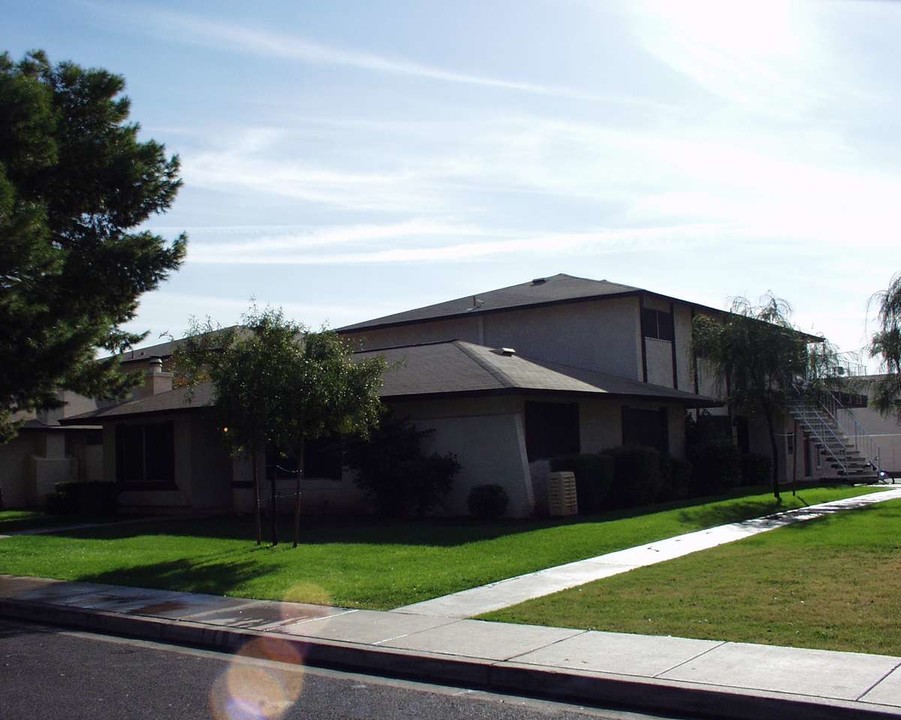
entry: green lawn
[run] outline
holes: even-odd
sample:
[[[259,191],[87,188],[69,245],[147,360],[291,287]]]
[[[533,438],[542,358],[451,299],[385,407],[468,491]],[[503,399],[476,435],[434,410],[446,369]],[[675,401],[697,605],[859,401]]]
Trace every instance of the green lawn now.
[[[897,655],[901,655],[901,623],[898,616],[901,589],[901,501],[892,501],[862,509],[790,526],[727,545],[548,596],[484,616],[491,620],[615,631]]]
[[[389,523],[373,520],[305,520],[301,546],[256,547],[250,539],[254,534],[250,520],[224,519],[161,521],[60,532],[47,535],[13,537],[0,541],[0,573],[49,577],[242,596],[384,609],[424,600],[512,576],[715,525],[871,491],[867,488],[805,489],[795,498],[786,493],[780,506],[767,494],[661,509],[634,516],[605,516],[565,521],[530,521],[483,524],[455,521]]]
[[[0,536],[7,533],[38,529],[60,527],[92,522],[100,523],[109,522],[116,519],[107,517],[101,518],[80,518],[63,515],[48,515],[42,512],[27,510],[0,510]]]

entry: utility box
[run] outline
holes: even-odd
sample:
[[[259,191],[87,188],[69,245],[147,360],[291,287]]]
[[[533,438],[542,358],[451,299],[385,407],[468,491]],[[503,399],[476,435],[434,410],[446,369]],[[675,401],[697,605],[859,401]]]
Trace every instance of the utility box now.
[[[576,484],[574,472],[569,471],[550,472],[548,479],[548,493],[549,515],[554,516],[563,516],[574,515],[578,513],[578,505]]]

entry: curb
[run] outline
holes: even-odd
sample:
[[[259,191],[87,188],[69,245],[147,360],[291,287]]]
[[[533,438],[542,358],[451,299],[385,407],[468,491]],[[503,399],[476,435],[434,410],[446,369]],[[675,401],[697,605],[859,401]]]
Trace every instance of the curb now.
[[[0,598],[0,616],[87,631],[234,654],[256,638],[270,638],[289,644],[310,666],[366,673],[395,678],[464,687],[478,690],[631,711],[684,715],[721,720],[758,720],[762,717],[778,717],[782,720],[899,720],[901,710],[873,704],[678,682],[536,666],[510,661],[499,661],[426,653],[413,653],[400,649],[313,638],[301,638],[272,631],[264,632],[206,625],[199,622],[120,614],[45,603]]]

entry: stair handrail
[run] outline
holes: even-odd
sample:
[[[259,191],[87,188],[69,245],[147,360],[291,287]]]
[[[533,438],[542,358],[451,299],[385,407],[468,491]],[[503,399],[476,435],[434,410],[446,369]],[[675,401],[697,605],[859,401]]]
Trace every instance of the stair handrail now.
[[[811,391],[792,383],[793,388],[802,402],[811,397],[834,423],[836,427],[844,434],[844,438],[838,435],[832,426],[825,424],[832,436],[833,440],[843,448],[843,459],[834,458],[847,473],[847,448],[846,441],[851,441],[854,448],[879,477],[883,477],[880,461],[879,446],[865,428],[853,415],[850,409],[844,406],[832,391],[827,392],[822,390]],[[817,436],[818,441],[823,439]],[[830,454],[835,455],[830,449]]]
[[[830,393],[832,404],[835,409],[833,415],[842,431],[851,439],[853,439],[854,446],[864,457],[867,462],[877,474],[881,472],[879,446],[868,431],[856,418],[850,408],[847,408],[834,393]]]
[[[847,446],[845,440],[837,434],[835,428],[826,422],[822,422],[822,426],[827,429],[835,445],[842,448],[841,453],[841,457],[838,457],[825,437],[821,436],[819,430],[807,422],[808,430],[810,430],[823,447],[832,457],[835,462],[839,464],[841,470],[847,473],[849,470],[847,463]],[[816,396],[820,393],[812,393],[809,389],[801,387],[798,383],[792,382],[791,385],[800,404],[806,403],[812,395]],[[837,421],[819,399],[815,397],[818,403],[827,414],[837,425]]]

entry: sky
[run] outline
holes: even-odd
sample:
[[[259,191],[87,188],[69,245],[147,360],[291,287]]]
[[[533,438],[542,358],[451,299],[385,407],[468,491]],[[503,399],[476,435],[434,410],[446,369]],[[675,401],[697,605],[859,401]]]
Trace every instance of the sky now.
[[[825,336],[843,351],[860,351],[876,328],[873,298],[901,268],[901,156],[897,120],[901,113],[901,3],[686,0],[283,0],[153,0],[0,0],[0,48],[19,60],[28,49],[45,49],[53,63],[65,60],[122,74],[143,139],[156,139],[181,160],[182,190],[170,211],[146,224],[167,238],[188,232],[187,262],[158,289],[144,296],[131,330],[148,331],[147,344],[184,333],[191,317],[233,325],[252,305],[281,307],[287,316],[311,328],[335,327],[559,273],[625,284],[716,308],[771,293],[790,302],[796,326]]]

